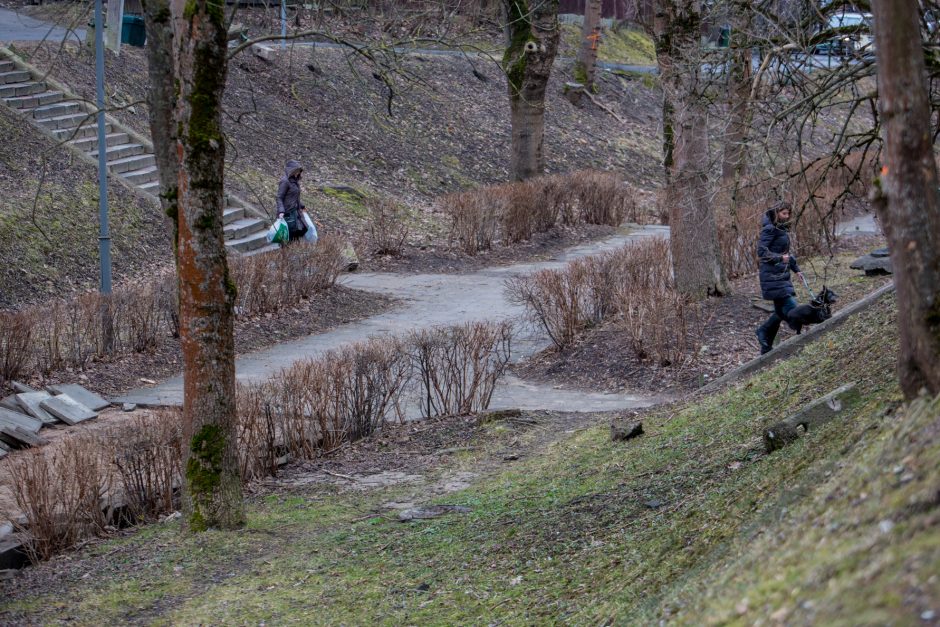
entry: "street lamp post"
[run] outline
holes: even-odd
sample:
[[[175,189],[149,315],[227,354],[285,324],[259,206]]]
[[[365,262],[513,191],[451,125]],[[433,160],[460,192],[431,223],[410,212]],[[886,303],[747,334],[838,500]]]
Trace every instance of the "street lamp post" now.
[[[100,292],[103,296],[101,313],[102,335],[105,350],[110,351],[113,345],[113,330],[110,318],[110,296],[112,292],[111,258],[110,249],[111,239],[109,229],[107,183],[107,151],[105,117],[104,78],[104,39],[103,34],[104,26],[102,0],[95,0],[95,41],[96,63],[96,88],[98,160],[99,210],[99,250],[100,272]],[[116,28],[122,28],[119,23]]]

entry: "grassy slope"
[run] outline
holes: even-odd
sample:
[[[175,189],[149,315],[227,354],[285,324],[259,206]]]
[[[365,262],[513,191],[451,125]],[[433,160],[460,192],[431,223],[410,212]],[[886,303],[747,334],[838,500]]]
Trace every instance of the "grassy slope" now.
[[[172,525],[150,527],[130,539],[96,548],[95,553],[119,557],[101,561],[92,578],[65,582],[46,596],[0,605],[0,618],[50,620],[72,617],[86,624],[127,620],[186,623],[277,622],[432,624],[532,623],[537,622],[648,624],[662,617],[690,625],[787,621],[794,624],[914,624],[940,600],[940,498],[940,403],[893,411],[900,401],[893,370],[897,342],[893,301],[889,299],[789,360],[731,390],[679,406],[662,408],[645,418],[646,436],[625,444],[609,442],[605,425],[587,429],[445,501],[473,507],[472,514],[409,525],[361,514],[399,494],[397,487],[366,494],[341,495],[324,488],[272,495],[252,506],[247,531],[181,538]],[[760,430],[810,400],[849,380],[858,381],[866,396],[852,414],[771,455],[762,453]],[[473,468],[475,452],[462,461]]]
[[[637,65],[656,65],[655,46],[650,37],[641,31],[630,28],[608,29],[604,28],[602,32],[602,38],[598,50],[598,60],[607,62]],[[559,56],[576,56],[580,45],[582,30],[581,25],[567,24],[562,24],[562,35]]]
[[[0,246],[5,262],[0,269],[0,308],[78,288],[95,287],[98,275],[98,197],[96,168],[79,160],[67,151],[57,147],[54,141],[20,120],[8,108],[0,107],[0,218]],[[171,249],[164,219],[158,207],[140,199],[117,183],[109,185],[111,227],[115,277],[119,279],[137,273],[154,261],[170,259]],[[44,167],[46,174],[40,189],[40,174]]]

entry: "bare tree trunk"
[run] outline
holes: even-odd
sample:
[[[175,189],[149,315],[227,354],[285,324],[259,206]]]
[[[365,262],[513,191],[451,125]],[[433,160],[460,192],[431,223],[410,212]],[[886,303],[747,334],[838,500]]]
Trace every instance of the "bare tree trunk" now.
[[[221,125],[221,101],[227,73],[227,30],[224,17],[224,5],[210,0],[173,0],[173,11],[176,22],[176,71],[179,87],[176,116],[180,168],[178,182],[179,220],[178,267],[180,286],[181,341],[184,364],[183,432],[185,475],[184,507],[186,525],[195,532],[212,527],[231,529],[243,525],[242,487],[237,455],[233,321],[235,287],[228,273],[223,230],[223,178],[225,147]]]
[[[148,58],[148,76],[150,83],[148,94],[151,136],[153,141],[155,158],[160,178],[160,199],[162,208],[173,224],[175,249],[178,239],[178,186],[179,168],[175,116],[175,92],[176,76],[173,57],[174,46],[173,25],[171,17],[169,0],[143,0]]]
[[[575,81],[584,85],[585,89],[593,92],[596,69],[596,64],[601,31],[600,24],[602,5],[602,0],[587,0],[585,10],[581,44],[577,60],[574,67],[574,77]]]
[[[938,174],[931,143],[924,56],[918,19],[919,13],[917,0],[880,0],[873,4],[875,27],[879,98],[884,146],[881,156],[883,164],[879,191],[875,204],[886,231],[892,258],[897,296],[900,343],[899,372],[900,385],[908,398],[916,397],[924,388],[931,394],[940,394],[940,199],[938,195]]]
[[[670,235],[676,285],[681,294],[697,299],[712,295],[721,296],[729,291],[728,281],[721,264],[715,215],[709,199],[708,179],[706,173],[708,140],[706,123],[704,86],[700,79],[700,37],[701,19],[699,2],[688,0],[659,0],[656,13],[657,58],[661,73],[664,102],[664,162],[667,176],[666,201],[670,219]]]
[[[514,180],[523,180],[542,174],[544,170],[543,142],[544,134],[544,97],[552,66],[557,50],[560,32],[557,16],[559,0],[541,0],[531,3],[526,0],[503,0],[506,9],[509,39],[503,60],[503,67],[507,76],[511,113],[512,135],[511,167]]]

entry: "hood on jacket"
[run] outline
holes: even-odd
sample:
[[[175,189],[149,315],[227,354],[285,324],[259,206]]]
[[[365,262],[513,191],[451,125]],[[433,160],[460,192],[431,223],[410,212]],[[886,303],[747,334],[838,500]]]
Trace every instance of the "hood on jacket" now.
[[[304,170],[300,162],[292,159],[287,161],[285,168],[285,177],[290,178],[293,173],[298,170]]]
[[[777,223],[776,209],[771,208],[766,211],[762,219],[762,228],[770,225],[783,230],[789,230],[790,222],[782,223]]]

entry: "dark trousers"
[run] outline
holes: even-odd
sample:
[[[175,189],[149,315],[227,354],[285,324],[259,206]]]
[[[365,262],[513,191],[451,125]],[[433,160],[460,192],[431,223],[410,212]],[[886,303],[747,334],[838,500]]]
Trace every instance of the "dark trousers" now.
[[[760,327],[764,332],[768,344],[772,346],[782,321],[788,321],[788,313],[799,304],[793,296],[788,297],[775,299],[773,301],[775,310]]]

